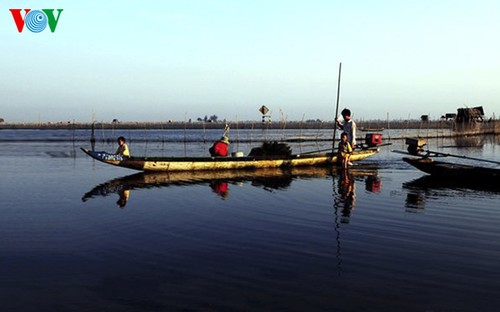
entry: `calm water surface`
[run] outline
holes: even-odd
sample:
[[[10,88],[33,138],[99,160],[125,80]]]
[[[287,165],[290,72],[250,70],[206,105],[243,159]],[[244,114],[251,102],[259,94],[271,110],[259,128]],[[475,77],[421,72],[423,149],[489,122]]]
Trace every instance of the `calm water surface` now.
[[[497,311],[500,304],[500,189],[494,186],[486,189],[470,185],[436,185],[422,178],[423,174],[401,161],[401,155],[390,151],[404,148],[403,142],[396,141],[352,170],[347,178],[327,170],[262,171],[235,176],[229,173],[188,175],[144,174],[95,162],[78,150],[80,144],[88,148],[89,143],[69,140],[47,141],[47,131],[26,140],[19,139],[0,140],[0,237],[0,304],[3,311],[467,311]],[[163,155],[205,154],[209,143],[150,142],[141,141],[132,144],[134,154]],[[498,140],[485,137],[476,147],[458,148],[453,140],[436,139],[429,142],[429,148],[499,161]],[[328,148],[328,143],[307,142],[293,145],[294,150],[307,151]],[[114,152],[115,144],[100,142],[95,148]],[[242,144],[231,148],[248,152],[251,144]]]

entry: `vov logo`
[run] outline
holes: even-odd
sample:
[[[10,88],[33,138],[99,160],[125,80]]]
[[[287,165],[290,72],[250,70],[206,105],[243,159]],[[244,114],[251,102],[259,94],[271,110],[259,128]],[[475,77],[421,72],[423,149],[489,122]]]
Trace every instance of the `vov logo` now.
[[[55,32],[61,13],[64,9],[57,9],[57,19],[54,14],[55,9],[46,9],[38,10],[24,9],[24,20],[21,13],[22,9],[10,9],[10,13],[11,12],[19,33],[23,31],[24,25],[29,30],[34,33],[38,33],[44,31],[48,23],[50,29],[52,33]]]

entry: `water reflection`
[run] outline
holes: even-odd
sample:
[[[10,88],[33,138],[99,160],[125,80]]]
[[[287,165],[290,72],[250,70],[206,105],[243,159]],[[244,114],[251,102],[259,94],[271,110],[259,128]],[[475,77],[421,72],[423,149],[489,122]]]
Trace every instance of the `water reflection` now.
[[[425,194],[422,192],[415,191],[417,192],[409,192],[407,195],[405,202],[405,206],[408,210],[406,211],[412,211],[416,212],[421,211],[425,208]]]
[[[452,179],[440,178],[429,175],[426,175],[417,179],[403,183],[403,187],[407,192],[405,207],[415,212],[424,209],[427,201],[434,198],[453,197],[457,196],[459,193],[461,196],[474,194],[477,195],[483,193],[487,196],[489,194],[496,193],[500,193],[500,185],[496,183],[490,183],[486,181],[483,183],[477,180],[472,181],[467,179]]]
[[[365,189],[370,192],[381,192],[381,182],[376,171],[362,171],[349,169],[347,170],[342,170],[338,176],[337,181],[337,187],[335,187],[335,177],[333,178],[334,192],[334,203],[335,215],[338,216],[340,211],[340,223],[349,223],[352,211],[356,203],[356,179],[364,181]]]
[[[111,180],[96,186],[81,198],[84,202],[92,198],[118,194],[119,198],[117,204],[121,207],[125,206],[132,190],[164,187],[194,185],[208,185],[216,195],[223,199],[228,199],[230,191],[230,184],[237,185],[246,182],[250,182],[252,186],[263,188],[264,190],[271,191],[279,189],[286,189],[292,183],[293,179],[302,178],[323,177],[329,175],[330,171],[326,168],[293,168],[291,169],[281,169],[225,171],[171,172],[145,173],[139,173]]]
[[[229,194],[228,187],[228,182],[222,181],[215,181],[210,183],[210,186],[215,194],[219,195],[222,199],[226,199],[227,198]]]
[[[485,142],[485,136],[481,135],[473,135],[471,136],[462,136],[454,138],[455,143],[457,147],[474,147],[481,148],[484,146]]]
[[[340,208],[341,210],[341,223],[349,223],[351,212],[355,205],[356,201],[356,196],[355,181],[354,177],[350,177],[348,172],[346,171],[339,177],[338,184],[338,196],[334,203],[338,204],[335,206],[336,210]]]
[[[365,186],[365,190],[376,193],[381,191],[382,184],[377,171],[362,171],[349,169],[340,171],[340,174],[333,178],[333,202],[335,221],[336,247],[337,269],[338,275],[341,276],[341,267],[342,261],[340,232],[341,224],[348,224],[350,221],[352,212],[356,204],[356,180],[364,180]]]
[[[119,198],[117,202],[117,205],[121,207],[121,208],[125,207],[126,204],[130,196],[130,189],[123,189],[118,192],[119,196]]]
[[[240,185],[247,183],[254,187],[260,188],[265,191],[272,192],[288,189],[295,179],[304,179],[323,178],[331,176],[343,177],[339,181],[340,193],[344,194],[341,200],[348,202],[347,206],[354,207],[355,201],[354,176],[375,176],[377,172],[376,168],[354,169],[347,174],[343,174],[341,170],[336,168],[312,167],[299,168],[248,170],[181,172],[138,173],[114,179],[98,185],[83,195],[81,200],[85,202],[93,198],[108,196],[118,194],[117,205],[122,208],[126,206],[128,200],[133,190],[143,189],[193,185],[207,185],[215,195],[224,200],[229,200],[231,185]],[[379,189],[380,185],[373,187],[372,183],[376,184],[377,180],[373,178],[367,188]]]

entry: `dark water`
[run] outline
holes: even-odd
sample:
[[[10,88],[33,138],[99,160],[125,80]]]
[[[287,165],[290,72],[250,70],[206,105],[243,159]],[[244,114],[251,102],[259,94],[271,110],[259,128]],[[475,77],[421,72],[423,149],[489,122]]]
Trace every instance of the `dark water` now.
[[[95,162],[79,152],[78,147],[89,143],[69,140],[49,142],[47,131],[29,140],[5,140],[0,143],[0,278],[0,305],[3,311],[497,311],[500,304],[500,187],[483,188],[466,184],[436,185],[420,179],[425,175],[401,161],[401,155],[390,152],[405,147],[399,140],[351,170],[347,179],[338,172],[320,169],[280,172],[276,170],[244,174],[148,175]],[[201,142],[186,145],[178,142],[141,142],[132,145],[132,153],[180,155],[206,152],[207,146]],[[459,148],[453,140],[430,140],[429,147],[443,151],[498,160],[498,140],[488,137],[475,147]],[[294,150],[328,149],[328,143],[309,142],[294,146]],[[96,149],[115,150],[115,144],[98,143]],[[237,149],[247,151],[251,146],[241,144]]]

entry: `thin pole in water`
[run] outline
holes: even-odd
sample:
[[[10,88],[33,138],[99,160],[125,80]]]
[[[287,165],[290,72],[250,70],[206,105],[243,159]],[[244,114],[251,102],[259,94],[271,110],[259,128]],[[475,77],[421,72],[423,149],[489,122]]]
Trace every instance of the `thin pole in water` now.
[[[339,104],[340,91],[341,71],[342,63],[339,63],[339,67],[338,82],[337,90],[336,109],[335,114],[334,129],[333,134],[332,153],[336,152],[335,151],[335,139],[336,141],[337,120]]]

